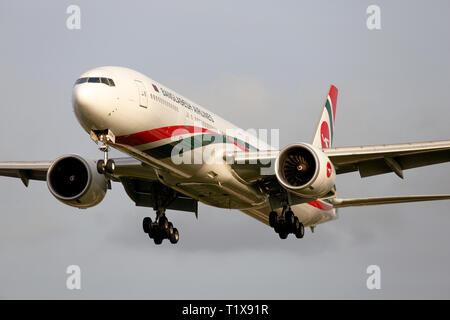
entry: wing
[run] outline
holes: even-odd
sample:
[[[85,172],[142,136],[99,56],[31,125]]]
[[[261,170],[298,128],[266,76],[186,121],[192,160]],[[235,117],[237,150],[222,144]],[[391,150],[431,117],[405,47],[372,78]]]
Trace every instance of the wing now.
[[[420,195],[418,196],[395,196],[381,197],[365,198],[343,199],[335,198],[337,199],[331,199],[331,202],[335,208],[349,207],[356,206],[366,206],[373,205],[392,204],[414,202],[430,201],[439,200],[446,200],[450,199],[450,195]]]
[[[393,172],[403,179],[403,170],[421,167],[450,161],[450,140],[443,141],[385,145],[332,148],[323,148],[322,151],[328,156],[335,166],[337,174],[359,171],[361,177],[366,177]],[[277,151],[262,151],[258,152],[236,152],[232,154],[227,154],[226,158],[236,172],[245,180],[251,182],[274,174],[273,164],[279,152]]]
[[[450,161],[450,140],[444,141],[387,145],[373,146],[349,147],[323,149],[323,152],[328,156],[335,166],[337,174],[341,174],[349,172],[359,171],[361,177],[366,177],[393,172],[403,179],[403,170],[426,166]]]
[[[28,185],[30,180],[35,180],[46,181],[47,172],[53,161],[31,161],[29,162],[0,162],[0,176],[20,178],[26,187]],[[116,181],[120,181],[120,177],[133,177],[152,180],[157,180],[153,170],[149,170],[142,162],[133,158],[116,158],[115,160],[116,167],[113,178]]]
[[[30,179],[34,180],[38,180],[45,181],[48,168],[51,166],[52,162],[46,161],[40,162],[0,162],[0,176],[15,177],[21,179],[25,186],[28,186]]]

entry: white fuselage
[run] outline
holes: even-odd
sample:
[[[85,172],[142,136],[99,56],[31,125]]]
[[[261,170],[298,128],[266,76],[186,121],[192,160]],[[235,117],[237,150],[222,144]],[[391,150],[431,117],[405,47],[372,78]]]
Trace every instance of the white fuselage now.
[[[127,68],[115,67],[100,67],[84,73],[81,78],[95,77],[112,79],[115,85],[109,85],[102,83],[83,82],[75,85],[73,91],[73,107],[78,120],[84,129],[89,133],[98,130],[109,129],[115,136],[114,147],[144,162],[154,164],[148,168],[154,171],[161,182],[174,189],[204,203],[217,207],[239,209],[262,221],[267,222],[267,216],[270,211],[270,205],[267,196],[257,188],[239,178],[233,171],[223,158],[224,151],[273,150],[271,146],[206,109],[176,93],[168,88],[142,74]],[[327,202],[319,200],[313,202],[292,206],[293,212],[305,226],[312,226],[336,218],[335,209]],[[174,163],[173,158],[175,145],[183,147],[182,154],[186,156],[180,162]],[[206,161],[212,158],[216,161]]]

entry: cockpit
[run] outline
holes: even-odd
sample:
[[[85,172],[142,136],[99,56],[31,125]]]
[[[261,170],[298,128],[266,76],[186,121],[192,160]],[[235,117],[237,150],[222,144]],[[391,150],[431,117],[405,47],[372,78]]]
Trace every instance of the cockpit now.
[[[78,79],[77,79],[74,85],[78,85],[79,84],[88,82],[89,83],[100,83],[105,84],[109,86],[115,86],[115,84],[113,80],[109,78],[99,77],[83,77]]]

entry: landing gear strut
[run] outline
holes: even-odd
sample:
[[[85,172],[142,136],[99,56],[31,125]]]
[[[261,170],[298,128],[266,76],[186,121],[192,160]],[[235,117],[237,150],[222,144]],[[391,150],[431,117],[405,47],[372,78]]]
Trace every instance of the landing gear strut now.
[[[113,160],[112,159],[108,159],[108,155],[109,147],[107,143],[107,138],[103,135],[100,136],[100,142],[101,140],[102,144],[98,149],[104,153],[104,159],[102,160],[98,160],[97,163],[97,169],[98,173],[103,174],[107,173],[109,174],[113,174],[115,170],[115,164]]]
[[[292,233],[298,238],[303,238],[304,234],[304,226],[294,214],[289,206],[285,205],[283,208],[282,212],[278,213],[275,211],[270,212],[269,217],[269,223],[279,235],[280,239],[287,239],[288,234]]]
[[[143,220],[143,229],[145,233],[147,233],[150,238],[154,240],[154,243],[158,245],[161,244],[164,239],[169,239],[172,244],[176,244],[179,239],[179,233],[177,229],[178,228],[174,228],[172,223],[168,221],[163,210],[158,210],[156,213],[156,218],[154,223],[150,217],[145,217]]]
[[[152,238],[155,244],[161,244],[164,239],[168,239],[172,244],[176,244],[179,240],[179,232],[167,218],[165,214],[166,209],[176,197],[176,193],[172,189],[168,188],[163,185],[154,184],[151,192],[153,196],[153,207],[156,212],[156,217],[154,221],[149,217],[145,217],[143,220],[143,229],[145,233],[147,233],[151,240]]]

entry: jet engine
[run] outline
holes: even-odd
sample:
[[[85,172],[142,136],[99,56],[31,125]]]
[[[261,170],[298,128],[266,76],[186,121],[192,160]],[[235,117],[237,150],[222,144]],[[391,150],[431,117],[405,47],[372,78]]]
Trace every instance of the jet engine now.
[[[95,206],[102,201],[105,196],[107,189],[107,181],[104,175],[98,173],[94,162],[89,162],[77,155],[65,155],[55,160],[50,167],[47,173],[47,184],[50,191],[57,199],[65,204],[83,209]]]
[[[281,150],[275,162],[275,170],[276,176],[280,184],[286,189],[300,196],[307,197],[318,197],[326,195],[333,189],[336,175],[334,167],[329,158],[318,148],[306,143],[299,143],[290,145]]]

